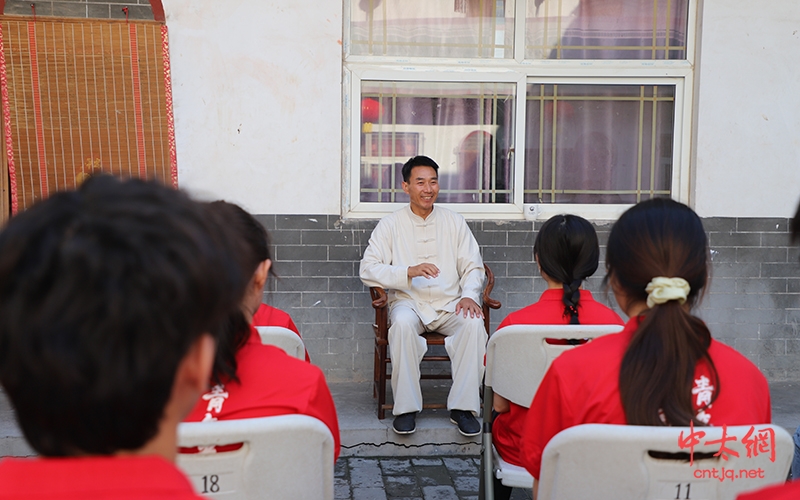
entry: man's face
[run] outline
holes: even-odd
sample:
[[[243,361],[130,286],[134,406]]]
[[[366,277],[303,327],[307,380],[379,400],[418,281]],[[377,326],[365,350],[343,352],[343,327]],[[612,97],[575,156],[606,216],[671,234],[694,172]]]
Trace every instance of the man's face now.
[[[439,191],[438,176],[436,172],[432,167],[426,166],[416,166],[411,169],[409,182],[403,182],[403,190],[410,196],[410,205],[413,212],[421,217],[425,217],[431,213],[433,209],[433,205],[437,198]]]

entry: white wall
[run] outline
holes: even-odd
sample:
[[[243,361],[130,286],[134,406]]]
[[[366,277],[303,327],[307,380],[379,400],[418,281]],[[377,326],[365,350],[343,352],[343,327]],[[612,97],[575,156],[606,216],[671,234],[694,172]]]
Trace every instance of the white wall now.
[[[253,213],[336,214],[340,212],[341,170],[341,71],[342,0],[163,0],[170,36],[180,185],[209,198],[224,198],[241,203]],[[746,0],[704,0],[702,20],[698,102],[696,178],[693,200],[700,216],[783,217],[791,216],[800,196],[800,11],[795,0],[771,0],[763,4]]]
[[[754,2],[747,0],[705,0],[702,22],[701,56],[700,60],[695,205],[700,216],[773,217],[787,217],[793,215],[800,196],[800,63],[800,6],[796,0],[771,0],[767,2]]]
[[[340,209],[341,173],[341,72],[342,2],[337,0],[163,0],[170,40],[179,184],[197,195],[207,198],[224,198],[241,204],[251,212],[259,214],[337,214]]]

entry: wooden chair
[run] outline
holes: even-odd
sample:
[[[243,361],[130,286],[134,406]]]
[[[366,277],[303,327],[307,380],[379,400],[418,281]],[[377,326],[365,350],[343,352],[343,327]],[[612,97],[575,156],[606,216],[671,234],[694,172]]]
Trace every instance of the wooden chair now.
[[[391,376],[388,372],[389,365],[391,361],[388,355],[388,338],[389,322],[388,297],[385,290],[380,287],[370,287],[372,305],[375,310],[375,320],[373,327],[375,334],[374,381],[373,397],[378,397],[378,419],[385,419],[385,410],[391,410],[394,405],[386,403],[386,385]],[[490,294],[494,285],[494,275],[485,263],[486,285],[483,292],[482,306],[485,326],[488,334],[490,330],[489,310],[501,308],[500,302],[491,298]],[[427,332],[422,334],[429,346],[444,346],[445,335],[434,332]],[[445,355],[430,355],[426,354],[421,361],[449,361],[449,357]],[[421,379],[449,379],[451,374],[422,374]],[[445,403],[425,403],[422,408],[431,409],[438,409],[447,408]]]

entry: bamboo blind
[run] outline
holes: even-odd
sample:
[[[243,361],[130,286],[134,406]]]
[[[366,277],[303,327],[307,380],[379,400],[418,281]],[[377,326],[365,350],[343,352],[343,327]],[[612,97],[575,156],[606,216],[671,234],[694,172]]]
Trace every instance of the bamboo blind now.
[[[9,179],[8,174],[8,167],[5,155],[5,149],[0,147],[3,151],[2,159],[4,160],[0,164],[0,229],[10,213],[10,193],[8,183]]]
[[[2,87],[6,165],[8,169],[11,212],[22,210],[53,192],[73,188],[92,173],[103,171],[123,177],[136,177],[159,180],[166,184],[176,184],[175,154],[166,26],[157,22],[96,20],[33,19],[2,17],[0,21],[2,49],[0,56],[0,83]]]

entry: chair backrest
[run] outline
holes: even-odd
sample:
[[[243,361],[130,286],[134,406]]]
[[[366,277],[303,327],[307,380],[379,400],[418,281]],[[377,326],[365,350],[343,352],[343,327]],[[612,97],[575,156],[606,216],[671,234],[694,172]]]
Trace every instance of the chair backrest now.
[[[246,500],[263,498],[293,500],[333,500],[334,441],[330,431],[326,425],[317,419],[306,415],[282,415],[258,418],[209,422],[181,423],[178,429],[178,440],[181,447],[203,447],[242,443],[242,447],[234,451],[188,454],[178,454],[177,464],[190,479],[197,492],[214,499],[239,499]]]
[[[262,344],[276,346],[282,349],[289,355],[298,359],[305,360],[305,347],[303,342],[299,335],[287,328],[274,326],[258,326],[257,329],[261,338]]]
[[[619,325],[513,325],[499,329],[490,337],[487,347],[485,385],[492,387],[494,392],[519,405],[529,407],[540,383],[553,360],[566,350],[574,348],[574,345],[556,345],[547,343],[545,339],[549,338],[560,339],[592,339],[603,335],[620,332],[624,328]]]
[[[537,496],[538,500],[561,499],[699,499],[734,499],[738,493],[786,481],[794,450],[793,440],[785,429],[771,424],[749,426],[693,427],[694,434],[698,438],[693,450],[693,464],[689,463],[689,443],[693,434],[690,427],[663,427],[598,424],[585,424],[566,429],[555,436],[544,449]],[[725,454],[729,460],[709,456],[720,451],[721,445],[739,455]],[[758,441],[748,449],[748,441]]]

